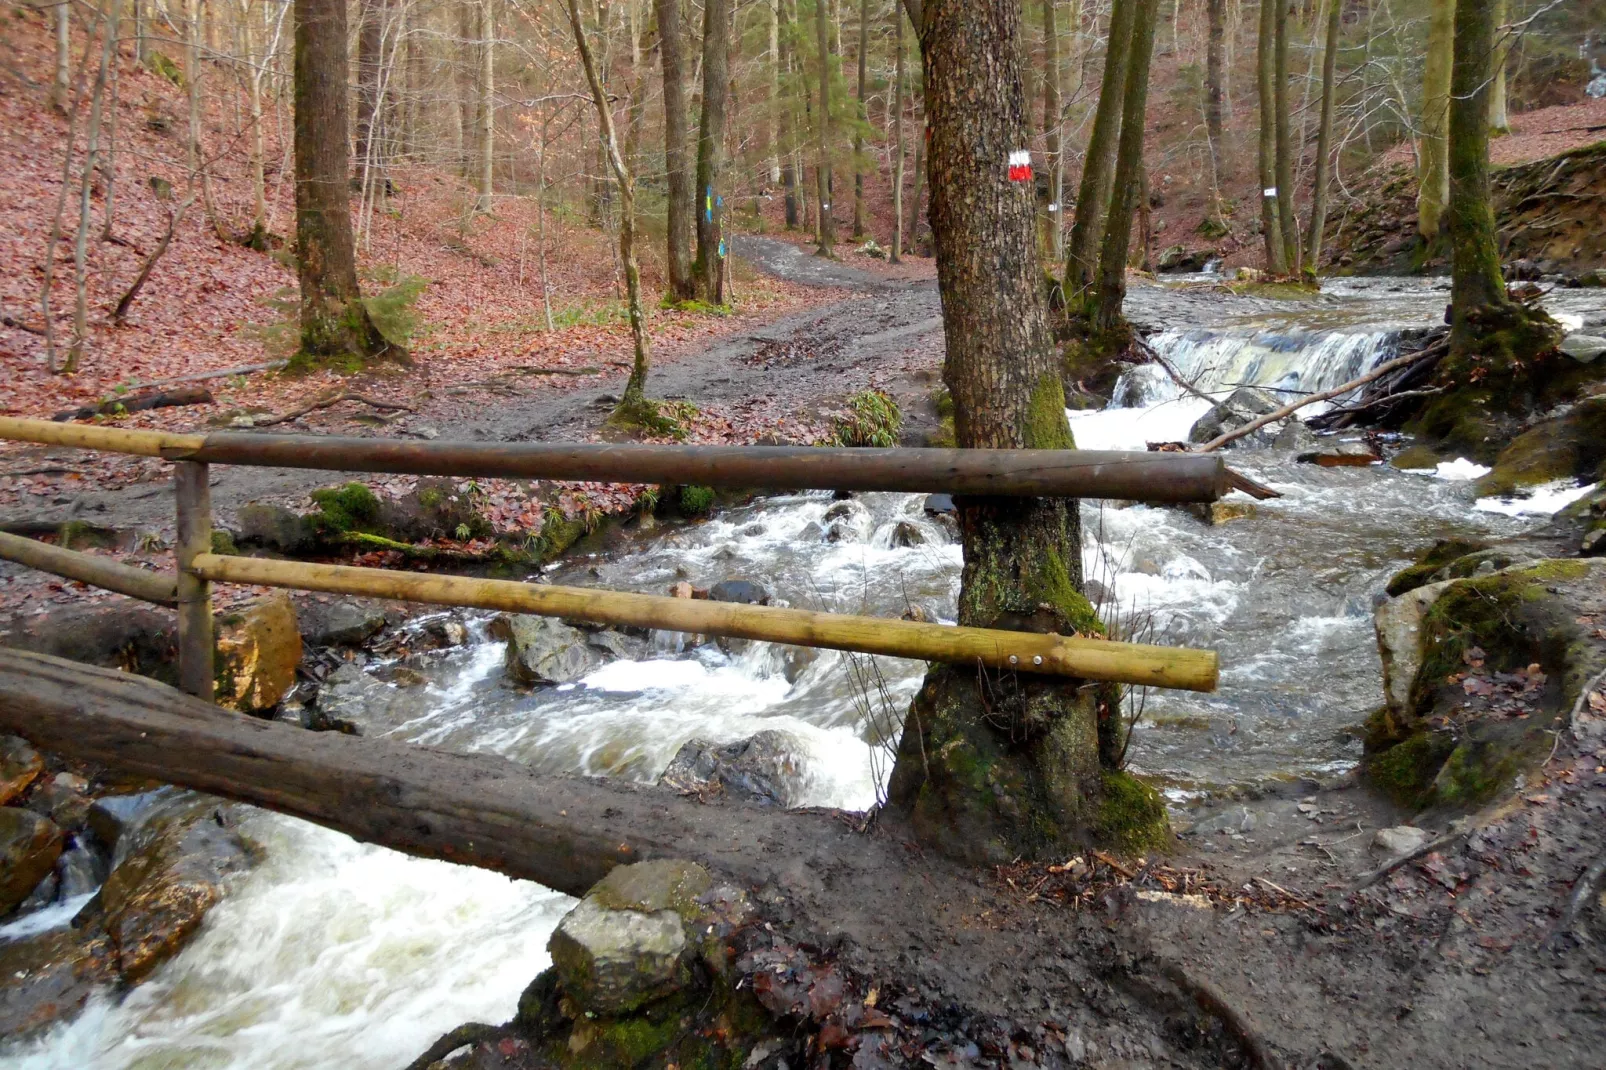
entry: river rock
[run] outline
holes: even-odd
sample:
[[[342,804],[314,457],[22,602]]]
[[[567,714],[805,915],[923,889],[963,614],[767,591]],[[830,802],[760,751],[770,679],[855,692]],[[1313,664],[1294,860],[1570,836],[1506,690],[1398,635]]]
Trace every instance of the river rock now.
[[[6,735],[0,737],[0,806],[9,803],[25,791],[43,771],[44,763],[37,751],[21,737]]]
[[[1319,437],[1302,421],[1292,416],[1283,421],[1283,425],[1272,438],[1270,444],[1273,449],[1297,453],[1312,451],[1319,447]]]
[[[858,501],[849,500],[836,503],[826,510],[823,519],[826,524],[826,540],[832,542],[863,542],[870,532],[872,520],[868,509]]]
[[[524,686],[570,683],[583,677],[602,665],[606,659],[604,652],[592,646],[583,632],[555,619],[530,615],[502,615],[492,621],[489,630],[491,637],[507,641],[505,671],[510,679]]]
[[[1580,333],[1575,333],[1565,336],[1558,347],[1560,351],[1580,363],[1587,364],[1591,363],[1606,353],[1606,338]]]
[[[72,773],[63,772],[55,775],[35,790],[28,803],[29,809],[49,818],[59,827],[69,832],[85,829],[92,802],[88,795],[89,781]]]
[[[177,796],[177,789],[165,787],[154,791],[123,795],[102,796],[92,802],[87,817],[88,827],[99,842],[109,850],[115,850],[125,832],[136,824],[140,815],[153,806]]]
[[[0,807],[0,916],[10,912],[23,902],[40,882],[51,874],[63,847],[63,832],[49,819],[24,809],[13,807]]]
[[[118,859],[96,899],[80,918],[97,920],[114,942],[118,972],[126,983],[136,983],[178,951],[197,930],[206,914],[223,896],[227,879],[249,867],[254,853],[234,830],[232,816],[210,797],[185,794],[149,811],[118,849]]]
[[[708,591],[707,598],[712,601],[743,604],[768,605],[771,599],[770,593],[759,584],[744,580],[724,580],[713,585]]]
[[[21,939],[0,942],[0,973],[8,982],[0,986],[0,1036],[12,1039],[32,1034],[76,1013],[96,990],[118,982],[112,943],[102,932],[63,927]]]
[[[1426,843],[1429,837],[1427,832],[1414,826],[1403,825],[1389,828],[1378,829],[1373,836],[1372,846],[1392,857],[1400,857],[1411,853]]]
[[[1207,525],[1217,526],[1234,521],[1253,517],[1257,513],[1254,502],[1228,500],[1204,503],[1189,503],[1184,506],[1185,510]]]
[[[355,662],[346,662],[337,667],[321,684],[316,702],[316,714],[310,726],[319,730],[335,730],[351,734],[369,736],[381,735],[417,718],[430,709],[434,700],[422,689],[398,687],[369,675]]]
[[[891,546],[897,548],[908,548],[923,545],[927,542],[926,534],[923,529],[913,522],[905,520],[899,520],[895,524],[890,537]]]
[[[1279,407],[1275,398],[1266,391],[1250,387],[1239,387],[1227,398],[1217,404],[1196,421],[1190,430],[1188,441],[1195,444],[1208,443],[1221,435],[1239,429],[1256,419],[1274,411]],[[1244,440],[1240,439],[1236,443],[1243,444]]]
[[[1194,273],[1203,271],[1208,263],[1217,256],[1217,250],[1205,248],[1190,250],[1180,244],[1164,249],[1156,263],[1159,273]]]
[[[786,733],[767,729],[746,739],[723,745],[693,738],[682,746],[659,779],[659,784],[680,791],[723,793],[729,797],[784,807],[794,806],[801,786],[801,764],[796,756],[799,749],[798,741]]]
[[[299,514],[281,505],[255,502],[241,506],[236,515],[240,543],[256,545],[285,554],[295,554],[310,549],[316,540],[310,524]]]
[[[601,1016],[619,1016],[675,992],[690,982],[693,945],[686,927],[698,917],[698,898],[712,886],[708,872],[692,862],[659,860],[616,867],[562,919],[549,940],[549,952],[562,990],[582,1011]]]
[[[302,640],[295,610],[287,593],[278,592],[239,611],[222,616],[219,622],[216,662],[218,704],[244,712],[269,710],[276,705],[295,682],[295,674],[302,657]]]
[[[1349,440],[1324,445],[1314,450],[1299,453],[1295,459],[1300,463],[1311,463],[1324,467],[1364,467],[1379,462],[1381,458],[1370,445],[1358,440]]]
[[[1385,699],[1391,711],[1401,715],[1407,710],[1413,681],[1421,664],[1421,629],[1425,614],[1451,581],[1440,581],[1412,589],[1383,603],[1374,612],[1374,629],[1382,663]]]
[[[341,598],[333,602],[326,603],[311,599],[304,600],[298,608],[297,614],[303,643],[313,646],[359,646],[383,629],[386,623],[386,617],[382,603],[364,599]]]

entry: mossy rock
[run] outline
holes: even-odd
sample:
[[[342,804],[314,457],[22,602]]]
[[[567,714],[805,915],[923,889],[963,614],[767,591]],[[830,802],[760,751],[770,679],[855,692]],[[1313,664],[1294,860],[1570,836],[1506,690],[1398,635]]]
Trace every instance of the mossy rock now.
[[[1102,779],[1103,795],[1100,804],[1094,830],[1101,842],[1130,853],[1163,849],[1173,841],[1167,811],[1162,797],[1156,789],[1124,770],[1104,772]]]
[[[1596,481],[1606,475],[1606,396],[1582,401],[1560,416],[1539,423],[1516,437],[1497,455],[1493,471],[1476,482],[1476,492],[1481,496],[1506,495],[1518,489],[1573,478]]]
[[[1389,461],[1390,466],[1396,469],[1410,471],[1435,470],[1441,458],[1440,454],[1429,446],[1418,444],[1401,451]]]
[[[1384,591],[1391,597],[1397,597],[1433,581],[1436,573],[1459,558],[1486,549],[1488,544],[1480,541],[1454,537],[1439,540],[1417,557],[1415,563],[1395,574],[1389,581]]]
[[[378,532],[381,518],[381,502],[367,485],[354,481],[341,486],[315,490],[310,496],[319,509],[307,518],[315,533],[324,537],[341,535],[352,532]]]

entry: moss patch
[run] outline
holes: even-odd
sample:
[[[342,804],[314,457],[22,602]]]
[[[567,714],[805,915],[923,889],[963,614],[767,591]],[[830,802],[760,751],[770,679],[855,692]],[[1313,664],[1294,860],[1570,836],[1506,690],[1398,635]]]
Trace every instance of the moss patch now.
[[[1411,446],[1394,456],[1389,462],[1392,467],[1402,470],[1435,470],[1440,460],[1440,454],[1429,446],[1419,444]]]
[[[1437,540],[1431,547],[1419,555],[1414,564],[1395,574],[1384,589],[1389,596],[1396,597],[1430,583],[1435,574],[1459,558],[1486,549],[1488,544],[1480,541],[1457,538]]]
[[[699,410],[689,402],[677,400],[657,400],[644,398],[637,401],[620,401],[604,425],[611,430],[628,434],[646,434],[682,440],[689,434],[691,424],[699,414]]]
[[[680,512],[687,517],[698,517],[706,515],[712,510],[716,500],[716,493],[712,487],[690,485],[680,487],[678,502]]]
[[[1166,808],[1158,791],[1129,773],[1119,770],[1106,770],[1102,775],[1102,794],[1094,826],[1095,833],[1100,841],[1123,851],[1136,852],[1162,849],[1171,843],[1171,834]]]
[[[319,510],[309,517],[315,531],[321,536],[340,535],[355,531],[374,531],[380,520],[380,501],[367,486],[358,482],[351,482],[342,486],[322,489],[312,492],[311,497]]]
[[[1027,448],[1068,450],[1076,448],[1067,418],[1063,383],[1057,376],[1045,375],[1038,382],[1030,398],[1024,440]]]
[[[1481,496],[1508,494],[1520,488],[1571,478],[1598,480],[1606,469],[1606,398],[1594,398],[1578,404],[1562,415],[1535,425],[1512,440],[1496,457],[1493,471],[1476,482],[1476,492]]]

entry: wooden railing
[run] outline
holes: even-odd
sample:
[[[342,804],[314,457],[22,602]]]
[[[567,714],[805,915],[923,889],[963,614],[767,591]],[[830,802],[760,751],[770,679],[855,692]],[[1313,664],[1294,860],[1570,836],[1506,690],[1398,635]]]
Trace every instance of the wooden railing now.
[[[689,446],[426,442],[252,433],[175,434],[0,417],[0,439],[158,457],[174,462],[177,529],[174,573],[154,573],[12,535],[0,534],[0,557],[178,610],[180,687],[209,702],[213,692],[213,620],[210,584],[227,582],[370,596],[957,663],[1007,670],[1200,691],[1214,690],[1219,667],[1215,652],[1071,636],[956,626],[600,590],[213,554],[208,465],[218,463],[359,472],[691,484],[740,489],[946,492],[961,495],[1112,498],[1167,503],[1215,501],[1232,485],[1220,456],[1138,452]]]

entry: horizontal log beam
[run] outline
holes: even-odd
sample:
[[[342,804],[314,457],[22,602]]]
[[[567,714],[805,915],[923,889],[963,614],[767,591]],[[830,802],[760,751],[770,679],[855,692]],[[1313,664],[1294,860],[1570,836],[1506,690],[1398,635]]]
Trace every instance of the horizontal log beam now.
[[[695,485],[740,489],[818,489],[911,492],[945,492],[957,495],[1101,498],[1161,502],[1214,502],[1228,491],[1224,464],[1220,459],[1182,454],[1110,451],[903,449],[797,447],[425,442],[389,439],[219,432],[208,435],[200,448],[164,450],[168,459],[362,472]]]
[[[0,558],[63,577],[87,583],[154,604],[170,607],[176,606],[176,576],[171,573],[156,573],[136,568],[114,561],[55,546],[17,535],[0,532]]]
[[[763,859],[807,821],[811,835],[831,837],[830,820],[730,804],[711,806],[688,802],[666,791],[589,778],[536,775],[526,767],[494,755],[463,755],[391,740],[321,733],[223,710],[153,680],[39,654],[0,648],[0,730],[23,736],[40,748],[142,777],[199,790],[312,821],[362,840],[420,856],[491,869],[579,896],[617,864],[662,857],[691,858],[740,874],[763,875]]]
[[[0,439],[105,451],[144,456],[161,457],[164,450],[192,450],[200,448],[206,436],[119,428],[6,417],[0,417]]]
[[[1021,671],[1198,691],[1215,690],[1219,663],[1215,652],[1035,633],[964,627],[612,591],[312,563],[202,554],[194,558],[193,571],[207,580],[349,594],[576,619],[597,623],[731,637]]]

